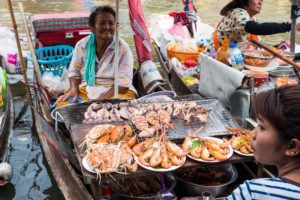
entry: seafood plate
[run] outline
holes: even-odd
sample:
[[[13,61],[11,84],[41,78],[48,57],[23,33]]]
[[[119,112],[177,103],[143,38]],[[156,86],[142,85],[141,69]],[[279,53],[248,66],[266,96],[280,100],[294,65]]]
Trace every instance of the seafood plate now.
[[[183,164],[179,166],[171,166],[171,167],[167,169],[160,167],[150,167],[146,166],[139,162],[139,161],[138,157],[134,156],[135,160],[140,167],[141,165],[141,167],[150,171],[161,172],[169,172],[175,170],[179,168],[185,163],[186,157],[184,157]]]
[[[224,161],[230,158],[233,154],[233,150],[229,143],[230,142],[225,139],[221,139],[213,137],[198,137],[194,138],[187,136],[184,141],[182,145],[182,149],[187,152],[188,152],[188,157],[196,161],[203,162],[207,162],[211,163]]]
[[[229,131],[233,133],[233,135],[230,140],[230,144],[235,152],[240,155],[247,156],[253,156],[254,154],[253,147],[252,149],[251,143],[253,140],[253,136],[251,132],[251,131],[245,129],[235,128],[227,128]]]
[[[84,158],[83,157],[82,164],[87,171],[98,174],[105,173],[118,172],[125,173],[128,171],[133,172],[137,172],[137,164],[134,159],[131,148],[127,144],[123,143],[123,144],[119,143],[118,145],[112,144],[102,143],[91,146],[93,147],[89,150]]]
[[[120,125],[104,124],[100,124],[102,125],[97,125],[91,128],[89,132],[85,136],[82,140],[82,142],[80,146],[82,147],[86,146],[87,152],[91,147],[92,145],[104,143],[114,143],[116,144],[120,142],[127,143],[129,147],[133,147],[136,143],[136,136],[133,132],[132,128],[128,124]]]
[[[162,172],[171,171],[176,169],[182,166],[185,162],[187,153],[181,149],[178,145],[170,141],[163,135],[158,138],[151,138],[139,143],[133,147],[134,158],[139,165],[144,168],[153,171]]]

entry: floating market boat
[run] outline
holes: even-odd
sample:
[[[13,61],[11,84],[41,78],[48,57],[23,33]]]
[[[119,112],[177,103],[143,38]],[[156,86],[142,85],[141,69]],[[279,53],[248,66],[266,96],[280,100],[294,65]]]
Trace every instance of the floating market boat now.
[[[34,101],[35,107],[34,109],[35,123],[42,148],[51,171],[62,193],[66,199],[98,199],[100,193],[99,182],[99,178],[106,180],[110,179],[109,174],[115,179],[135,177],[157,173],[156,169],[139,164],[146,169],[139,167],[136,172],[127,174],[107,173],[102,174],[90,172],[84,165],[84,155],[81,146],[83,138],[86,138],[87,133],[94,128],[90,122],[90,118],[85,117],[92,105],[102,106],[105,104],[120,106],[124,102],[129,108],[130,102],[116,99],[92,101],[61,107],[51,112],[50,107],[51,101],[48,97],[46,89],[38,78],[42,74],[38,74],[35,80],[34,87]],[[203,99],[197,95],[192,95],[187,97],[180,97],[174,104],[168,103],[171,105],[183,106],[183,102],[191,102],[188,104],[184,104],[184,106],[193,106],[201,110],[198,104],[205,105],[211,110],[215,117],[208,122],[209,127],[206,133],[215,135],[226,134],[226,127],[240,127],[231,115],[219,101],[215,99]],[[228,155],[222,163],[235,163],[252,161],[254,157],[248,156],[242,156],[234,153],[232,148]],[[172,131],[175,140],[179,133],[179,138],[182,142],[186,136],[183,130],[189,127],[191,131],[196,132],[204,129],[200,123],[189,125],[183,124],[179,132]],[[184,158],[185,163],[179,166],[174,167],[171,169],[184,168],[193,168],[199,165],[198,160],[191,160]],[[70,38],[73,38],[72,44],[89,31],[83,30],[75,33],[63,33]],[[36,19],[38,23],[42,20],[55,21],[58,16],[48,15],[44,15],[43,18]],[[71,21],[78,17],[82,20],[86,20],[86,15],[75,14],[67,17]],[[166,106],[161,100],[150,102],[152,108],[160,104]],[[168,121],[172,117],[161,111],[166,117],[160,120],[167,119],[169,129],[173,126]],[[46,33],[39,38],[46,41],[59,41],[50,39]],[[173,143],[167,142],[169,141],[164,139],[166,145],[176,148]],[[182,120],[174,121],[174,126],[182,125]],[[135,129],[142,128],[135,123]],[[206,165],[208,162],[204,162],[200,165]],[[198,119],[206,120],[202,118],[198,115]],[[104,119],[98,123],[103,124]],[[129,120],[124,123],[131,124]],[[221,123],[214,123],[214,120],[215,120]],[[158,169],[162,171],[170,171],[168,170]],[[195,108],[190,108],[187,110],[192,110]],[[190,123],[189,118],[186,123]],[[37,34],[39,30],[35,30]],[[161,60],[161,64],[165,63]],[[85,121],[90,123],[83,123]],[[184,94],[190,94],[189,92]]]
[[[14,113],[13,100],[9,85],[7,83],[7,78],[4,73],[4,70],[0,67],[1,78],[0,79],[1,83],[1,88],[0,105],[1,103],[0,112],[0,163],[5,162],[7,162],[7,159],[9,147],[9,142],[12,131],[14,120]],[[7,183],[12,177],[12,173],[6,174],[4,172],[8,172],[9,168],[5,167],[5,169],[1,168],[0,177],[0,186]],[[2,66],[4,66],[2,61],[2,57],[0,57],[1,65]],[[3,167],[5,166],[0,166]]]

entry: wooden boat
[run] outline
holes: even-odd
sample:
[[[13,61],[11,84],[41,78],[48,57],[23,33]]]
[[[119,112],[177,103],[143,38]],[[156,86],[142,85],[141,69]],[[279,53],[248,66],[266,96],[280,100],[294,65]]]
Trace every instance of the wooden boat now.
[[[34,95],[34,113],[36,129],[45,156],[53,176],[65,198],[74,200],[78,199],[95,199],[99,198],[99,186],[97,182],[93,182],[92,184],[83,184],[89,181],[95,181],[95,179],[85,180],[86,177],[81,170],[82,165],[79,161],[78,148],[74,147],[74,146],[78,145],[73,143],[70,137],[69,127],[67,127],[62,123],[57,122],[52,118],[50,110],[46,93],[44,89],[37,80],[35,80]],[[182,85],[178,85],[178,91],[185,91],[177,93],[181,95],[192,94]],[[235,156],[230,162],[232,163],[241,161],[239,156]],[[199,164],[191,161],[185,167],[192,167]],[[177,82],[182,79],[172,79],[171,82]],[[251,158],[241,158],[245,161],[253,160]],[[160,60],[163,68],[164,61]],[[74,153],[74,148],[76,151],[76,156]]]
[[[12,132],[12,129],[14,121],[14,112],[12,95],[10,89],[9,85],[7,85],[6,90],[6,101],[3,109],[3,113],[0,113],[0,162],[8,160],[7,159],[8,148],[9,140],[10,136]]]
[[[14,122],[14,111],[12,94],[9,86],[8,84],[4,87],[6,87],[6,97],[2,97],[0,98],[5,98],[4,104],[2,108],[1,107],[0,118],[0,163],[5,162],[7,162],[8,158],[9,145],[10,137],[12,133],[12,130]],[[11,166],[8,165],[3,163],[1,170],[0,179],[0,186],[8,183],[12,177],[12,170]],[[0,55],[0,66],[4,66],[4,63],[2,58]]]
[[[49,106],[50,99],[48,97],[47,92],[35,77],[34,89],[33,87],[34,95],[33,94],[34,103],[34,109],[35,125],[42,149],[48,164],[55,180],[63,195],[67,199],[77,200],[86,199],[96,199],[100,197],[94,194],[98,188],[89,188],[89,185],[85,185],[80,169],[80,164],[74,154],[74,150],[72,142],[70,138],[70,133],[63,123],[58,122],[53,119]],[[138,73],[135,73],[134,80],[135,86],[140,94],[143,94],[143,90],[141,80]]]

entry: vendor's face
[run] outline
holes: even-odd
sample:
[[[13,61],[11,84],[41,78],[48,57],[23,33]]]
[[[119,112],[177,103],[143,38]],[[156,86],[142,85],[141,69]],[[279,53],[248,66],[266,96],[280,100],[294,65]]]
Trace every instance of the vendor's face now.
[[[110,13],[101,13],[96,16],[95,24],[93,28],[92,26],[92,30],[95,34],[97,38],[104,40],[112,40],[114,35],[115,30],[115,26],[116,20],[114,16]]]
[[[254,16],[254,15],[258,14],[261,10],[263,0],[249,0],[249,3],[247,9],[249,13],[250,11],[250,15]]]
[[[253,131],[253,141],[252,145],[253,145],[255,159],[260,163],[264,164],[275,165],[277,166],[282,164],[283,161],[284,163],[285,151],[286,147],[282,143],[279,138],[279,137],[278,133],[270,123],[266,120],[262,119],[263,120],[260,120],[259,124]]]

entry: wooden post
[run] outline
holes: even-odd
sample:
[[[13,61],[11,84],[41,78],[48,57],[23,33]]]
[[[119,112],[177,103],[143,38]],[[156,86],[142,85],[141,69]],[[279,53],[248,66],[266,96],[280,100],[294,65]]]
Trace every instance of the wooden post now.
[[[114,80],[114,98],[118,98],[118,93],[119,95],[118,89],[119,71],[119,0],[116,0],[116,26],[114,38],[115,38],[115,48],[114,65],[114,73],[115,71]]]
[[[23,5],[20,1],[19,4],[19,8],[20,10],[23,23],[26,34],[28,40],[30,51],[32,55],[33,64],[37,80],[39,84],[42,84],[42,81],[41,74],[37,58],[34,50],[34,46],[32,41],[30,32],[28,26],[25,16],[24,7],[23,9]]]
[[[9,10],[12,23],[15,34],[15,37],[18,50],[18,54],[20,59],[21,67],[21,72],[22,72],[25,83],[25,88],[28,100],[29,100],[29,104],[31,108],[31,112],[32,114],[33,120],[35,119],[34,114],[33,102],[32,99],[29,87],[28,81],[25,64],[23,57],[22,51],[20,43],[19,36],[16,23],[14,14],[12,6],[11,0],[7,0],[8,8]]]

